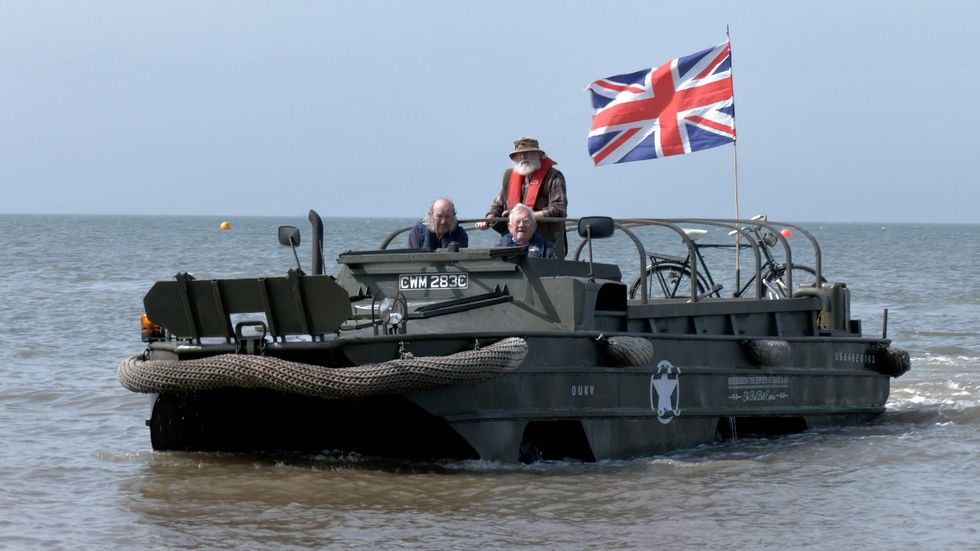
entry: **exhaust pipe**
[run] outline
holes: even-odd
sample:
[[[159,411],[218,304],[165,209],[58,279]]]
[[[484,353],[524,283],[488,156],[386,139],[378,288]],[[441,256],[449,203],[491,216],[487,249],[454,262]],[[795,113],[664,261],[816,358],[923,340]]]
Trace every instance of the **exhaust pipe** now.
[[[320,217],[312,208],[309,212],[308,218],[312,226],[312,271],[313,275],[323,275],[323,225]]]

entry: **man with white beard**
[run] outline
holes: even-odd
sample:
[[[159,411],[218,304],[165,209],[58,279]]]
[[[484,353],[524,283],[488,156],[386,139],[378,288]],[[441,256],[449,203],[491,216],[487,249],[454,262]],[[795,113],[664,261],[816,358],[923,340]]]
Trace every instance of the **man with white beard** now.
[[[488,219],[506,217],[517,204],[523,204],[531,207],[536,218],[548,217],[561,218],[567,216],[567,200],[565,180],[561,172],[555,168],[556,162],[546,156],[544,151],[540,149],[538,140],[531,137],[521,137],[514,142],[514,148],[510,154],[513,166],[504,172],[501,191],[494,199],[486,215]],[[563,258],[567,251],[563,222],[538,222],[537,231],[544,239],[555,244],[556,253],[559,258]],[[475,227],[483,231],[491,226],[488,222],[476,222]],[[504,224],[500,223],[495,229],[503,233]]]

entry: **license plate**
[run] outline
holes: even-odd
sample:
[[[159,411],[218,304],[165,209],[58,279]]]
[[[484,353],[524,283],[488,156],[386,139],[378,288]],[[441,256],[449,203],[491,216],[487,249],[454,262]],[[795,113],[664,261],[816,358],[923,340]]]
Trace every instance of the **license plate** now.
[[[399,290],[417,290],[440,289],[466,289],[468,285],[468,274],[462,273],[455,273],[451,274],[403,274],[399,275]]]

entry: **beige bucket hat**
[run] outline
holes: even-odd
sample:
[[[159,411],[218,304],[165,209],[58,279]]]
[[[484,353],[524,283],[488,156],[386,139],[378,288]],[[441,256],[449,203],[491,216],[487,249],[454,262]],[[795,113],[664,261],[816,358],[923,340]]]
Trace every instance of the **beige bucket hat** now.
[[[518,153],[535,151],[540,152],[542,156],[546,153],[539,148],[539,144],[538,140],[532,137],[521,137],[514,141],[514,148],[508,155],[513,158],[514,155]]]

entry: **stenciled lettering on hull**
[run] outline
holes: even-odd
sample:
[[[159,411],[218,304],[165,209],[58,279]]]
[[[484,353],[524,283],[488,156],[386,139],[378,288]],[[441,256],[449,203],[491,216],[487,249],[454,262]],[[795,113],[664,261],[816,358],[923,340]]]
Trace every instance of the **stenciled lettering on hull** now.
[[[728,400],[747,402],[768,402],[786,399],[790,397],[789,391],[789,377],[778,375],[755,375],[751,376],[728,376]]]
[[[868,366],[872,366],[876,364],[876,359],[873,354],[836,351],[834,354],[834,362],[856,364]]]

